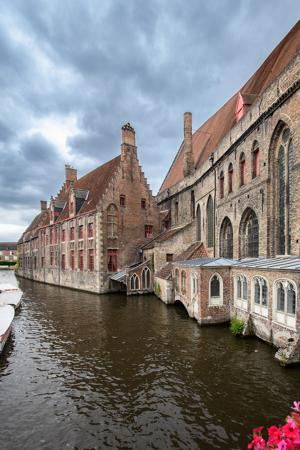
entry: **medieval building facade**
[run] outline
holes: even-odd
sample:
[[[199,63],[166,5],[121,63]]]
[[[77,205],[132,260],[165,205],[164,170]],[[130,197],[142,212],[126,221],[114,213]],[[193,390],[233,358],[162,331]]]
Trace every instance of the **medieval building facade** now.
[[[109,276],[132,264],[140,262],[139,248],[142,242],[158,233],[159,227],[159,216],[156,204],[138,161],[134,130],[128,123],[122,127],[121,154],[77,180],[77,171],[69,166],[65,168],[65,181],[56,198],[52,197],[48,206],[46,201],[41,201],[41,211],[23,234],[18,244],[19,266],[19,275],[39,281],[97,292],[106,292],[114,289]],[[149,282],[146,290],[150,288]]]
[[[234,95],[211,117],[193,133],[191,113],[184,113],[184,139],[159,191],[157,202],[166,223],[165,239],[161,235],[145,248],[148,258],[150,250],[156,263],[156,292],[167,303],[178,301],[184,304],[189,314],[203,324],[224,322],[235,316],[243,319],[249,330],[250,325],[256,335],[286,350],[280,353],[280,359],[292,362],[300,359],[300,309],[299,305],[300,245],[300,72],[300,22],[298,22],[244,86]],[[204,244],[205,250],[201,259],[194,256],[179,261],[177,254],[196,242]],[[175,262],[169,266],[170,254]]]

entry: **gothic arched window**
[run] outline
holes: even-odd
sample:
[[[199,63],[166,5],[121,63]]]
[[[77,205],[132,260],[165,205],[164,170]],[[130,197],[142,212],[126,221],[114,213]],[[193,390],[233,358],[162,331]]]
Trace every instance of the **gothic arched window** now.
[[[247,208],[244,212],[241,220],[239,232],[240,250],[240,257],[258,257],[259,253],[259,226],[257,217],[255,213],[251,208]]]
[[[150,289],[151,281],[151,273],[149,268],[147,266],[142,272],[142,289]]]
[[[224,198],[224,173],[225,172],[221,171],[219,182],[220,188],[220,197],[221,199]]]
[[[223,304],[223,284],[221,276],[219,274],[215,274],[211,277],[209,285],[209,302],[211,306],[219,306]]]
[[[197,241],[201,241],[201,211],[200,206],[198,203],[196,214],[197,218],[196,223],[196,239]]]
[[[292,194],[292,182],[293,154],[293,144],[290,135],[290,128],[284,128],[281,137],[277,163],[278,169],[278,254],[290,254],[291,250],[291,216]]]
[[[228,167],[228,193],[234,192],[233,191],[233,166],[231,162]]]
[[[241,153],[240,158],[240,186],[243,186],[245,184],[246,174],[246,165],[245,154],[243,153]]]
[[[252,178],[255,178],[260,175],[260,155],[259,146],[257,141],[255,141],[253,146],[252,153]]]
[[[211,196],[209,196],[207,204],[207,247],[213,247],[214,243],[214,216],[213,205],[213,201]]]
[[[130,281],[130,289],[133,290],[139,290],[139,278],[135,273],[131,276]]]
[[[222,223],[220,231],[220,256],[227,258],[233,258],[233,230],[231,222],[229,218],[225,217]]]
[[[181,293],[184,295],[186,292],[186,273],[187,272],[183,271],[181,273]]]

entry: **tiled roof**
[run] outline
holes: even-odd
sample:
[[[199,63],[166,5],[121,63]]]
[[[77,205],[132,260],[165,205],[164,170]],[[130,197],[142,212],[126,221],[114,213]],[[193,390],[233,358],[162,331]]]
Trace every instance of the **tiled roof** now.
[[[108,186],[109,182],[119,165],[121,160],[121,156],[120,155],[95,169],[79,179],[74,183],[74,188],[76,192],[84,192],[88,191],[88,197],[80,209],[79,213],[85,213],[94,210],[101,197],[105,191]],[[68,201],[58,219],[58,221],[67,219],[69,216],[69,206]]]
[[[197,241],[189,246],[188,248],[174,257],[174,262],[178,261],[187,260],[193,260],[196,258],[200,258],[198,257],[204,258],[208,256],[207,250],[202,242]],[[155,275],[159,278],[166,279],[170,279],[173,265],[172,262],[169,262],[160,269]]]
[[[191,224],[187,224],[185,225],[167,230],[161,233],[154,238],[149,241],[141,247],[141,248],[145,250],[153,248],[154,248],[156,242],[160,243],[166,241],[174,236],[179,232],[186,228],[187,227]]]
[[[235,110],[239,91],[247,101],[263,93],[266,89],[284,69],[293,58],[300,48],[300,22],[299,20],[283,40],[277,46],[254,74],[240,90],[236,93],[212,116],[194,133],[192,138],[193,150],[193,155],[196,169],[200,166],[216,148],[225,136],[236,123]],[[161,187],[159,193],[171,187],[183,179],[183,143],[182,143]]]
[[[17,246],[17,243],[15,242],[0,242],[0,251],[7,250],[16,250]]]
[[[49,214],[49,209],[41,211],[36,217],[35,217],[31,223],[27,228],[23,234],[18,242],[19,243],[30,239],[31,237],[35,237],[37,233],[36,233],[38,228],[42,227],[49,224],[50,215]]]

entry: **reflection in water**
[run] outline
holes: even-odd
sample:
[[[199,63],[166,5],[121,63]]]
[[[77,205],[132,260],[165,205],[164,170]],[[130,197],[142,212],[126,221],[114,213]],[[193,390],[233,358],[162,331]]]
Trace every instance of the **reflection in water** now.
[[[166,306],[152,295],[128,298],[124,295],[96,295],[64,289],[20,279],[20,286],[25,292],[25,299],[20,313],[14,321],[13,333],[5,353],[0,359],[0,429],[2,438],[1,449],[81,449],[104,448],[127,449],[245,449],[251,427],[262,424],[269,425],[285,417],[293,400],[299,400],[300,385],[299,368],[283,369],[272,359],[274,351],[271,347],[255,339],[239,339],[232,336],[226,327],[200,328],[195,321],[188,318],[181,306]]]

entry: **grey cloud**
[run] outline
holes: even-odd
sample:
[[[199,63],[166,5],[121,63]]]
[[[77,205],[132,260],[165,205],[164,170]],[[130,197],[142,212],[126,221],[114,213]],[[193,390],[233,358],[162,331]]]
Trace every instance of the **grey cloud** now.
[[[158,189],[182,140],[182,115],[185,110],[192,110],[194,130],[222,105],[249,77],[268,54],[293,25],[299,12],[294,0],[279,0],[211,1],[153,0],[148,2],[115,0],[111,1],[81,0],[40,0],[14,0],[1,6],[0,47],[1,64],[0,85],[2,95],[0,107],[0,157],[5,171],[0,171],[0,207],[7,204],[19,210],[20,223],[28,220],[28,211],[36,208],[40,197],[49,198],[51,193],[55,194],[63,180],[64,162],[61,151],[39,134],[24,138],[25,133],[41,118],[71,114],[77,119],[77,131],[67,137],[67,141],[73,161],[80,173],[104,162],[119,153],[122,124],[130,120],[136,130],[139,157],[146,175],[154,191]]]

